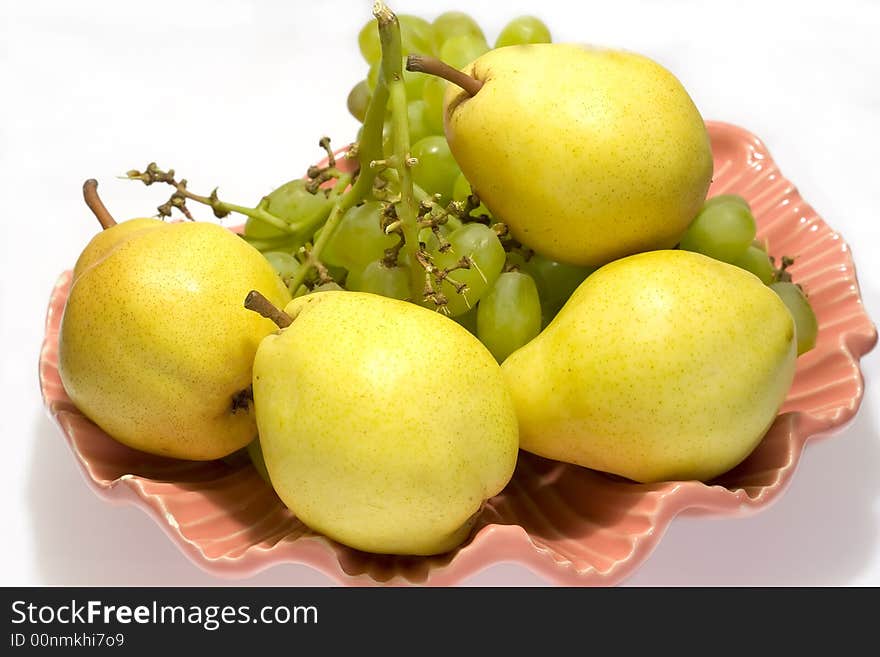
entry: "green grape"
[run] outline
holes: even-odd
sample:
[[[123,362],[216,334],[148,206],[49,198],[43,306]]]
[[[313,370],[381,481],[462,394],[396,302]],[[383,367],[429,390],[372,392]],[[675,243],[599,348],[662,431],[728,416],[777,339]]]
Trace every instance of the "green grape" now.
[[[327,291],[342,291],[343,289],[339,284],[334,281],[330,281],[314,287],[310,293],[315,293]]]
[[[406,59],[405,55],[402,61],[403,78],[408,101],[422,100],[423,93],[425,85],[430,76],[417,72],[411,72],[406,70]],[[379,61],[370,66],[365,78],[367,87],[370,92],[375,89],[378,79],[381,66]],[[390,109],[391,102],[389,97],[388,108]]]
[[[446,223],[440,227],[445,230],[447,234],[452,232],[463,226],[464,222],[460,219],[451,214],[446,216]]]
[[[475,336],[477,336],[477,316],[480,304],[478,302],[477,306],[466,312],[452,319],[454,320]]]
[[[290,237],[290,233],[268,223],[256,217],[248,217],[245,224],[244,231],[244,235],[246,239],[263,240],[274,240],[286,237]]]
[[[440,237],[434,231],[431,227],[424,227],[419,230],[419,243],[424,244],[427,251],[437,251],[440,246],[440,238],[448,241],[450,234],[464,225],[457,217],[451,215],[447,215],[446,222],[437,227]]]
[[[818,330],[818,323],[814,312],[805,294],[799,286],[790,282],[772,282],[769,287],[775,291],[785,304],[794,319],[795,324],[798,356],[810,350],[815,346]]]
[[[399,175],[396,169],[392,168],[389,168],[382,171],[377,175],[377,179],[381,179],[385,184],[384,190],[392,196],[400,193]]]
[[[383,256],[385,249],[396,243],[398,237],[386,235],[380,226],[382,206],[379,202],[368,202],[349,209],[342,218],[334,233],[322,251],[321,258],[325,263],[350,270],[363,268],[366,264]]]
[[[347,106],[349,111],[361,124],[364,120],[371,96],[371,89],[367,80],[360,80],[351,90],[347,98]]]
[[[552,39],[548,28],[542,21],[533,16],[520,16],[510,21],[501,31],[495,44],[496,48],[513,45],[544,43],[551,43]]]
[[[472,194],[472,188],[462,172],[456,179],[453,189],[453,200],[458,201],[464,201]]]
[[[440,50],[440,59],[457,69],[462,69],[470,63],[488,51],[489,47],[484,38],[467,34],[463,34],[451,38],[444,42]]]
[[[246,448],[249,457],[254,467],[260,476],[267,484],[272,485],[267,469],[258,437],[250,442]]]
[[[425,79],[422,92],[422,98],[426,104],[426,119],[435,134],[443,134],[444,130],[443,117],[443,101],[448,82],[439,77],[422,75]]]
[[[563,306],[571,295],[577,288],[595,269],[586,267],[572,265],[551,260],[535,252],[526,261],[522,268],[533,277],[536,283],[541,301],[544,325],[548,324]]]
[[[435,44],[434,30],[431,24],[419,17],[401,14],[398,18],[401,30],[401,50],[404,55],[413,53],[424,54],[435,54],[434,42]],[[376,20],[372,20],[363,26],[358,35],[358,42],[361,53],[367,63],[372,64],[381,61],[381,48]]]
[[[480,300],[477,310],[477,336],[489,350],[500,364],[509,355],[537,336],[541,329],[541,307],[537,287],[532,277],[523,272],[511,272],[502,273],[486,296]]]
[[[406,90],[406,94],[408,101],[421,101],[423,97],[423,93],[425,85],[429,76],[419,72],[411,72],[406,70],[406,63],[404,59],[403,66],[403,79]]]
[[[749,204],[742,196],[734,194],[721,194],[707,199],[704,204],[703,209],[719,204],[734,203],[742,206],[750,210]]]
[[[424,101],[418,100],[407,103],[407,112],[410,143],[415,143],[424,138],[435,134],[428,122],[427,117],[427,107]],[[393,153],[393,134],[390,120],[385,123],[383,130],[383,148],[386,153]]]
[[[408,103],[407,110],[409,125],[410,144],[414,144],[425,137],[437,134],[431,126],[427,116],[428,111],[426,103],[422,100],[416,100]]]
[[[313,194],[306,189],[306,182],[301,179],[296,179],[286,183],[274,190],[267,196],[268,200],[266,208],[268,212],[290,224],[305,226],[313,225],[329,213],[331,203],[323,193]],[[245,224],[244,233],[245,238],[261,240],[291,237],[290,233],[282,230],[258,218],[249,217]]]
[[[410,274],[408,267],[399,266],[389,267],[384,264],[383,260],[379,259],[368,263],[363,269],[350,271],[345,288],[355,291],[367,292],[401,300],[411,299]]]
[[[691,224],[682,238],[680,247],[686,250],[698,252],[721,261],[731,263],[743,256],[746,249],[755,238],[756,230],[755,220],[749,208],[737,202],[729,200],[725,202],[716,202],[704,207]]]
[[[473,193],[472,188],[462,172],[457,178],[453,190],[453,200],[463,202]],[[491,213],[482,202],[471,214],[474,216],[486,215],[491,217]]]
[[[358,35],[358,43],[360,51],[363,57],[368,64],[372,64],[380,61],[381,57],[381,47],[379,37],[377,24],[375,20],[369,20],[361,29]]]
[[[754,274],[767,286],[774,280],[774,268],[767,253],[760,248],[754,245],[749,245],[741,257],[733,262],[733,264]]]
[[[505,260],[505,251],[494,231],[485,225],[476,223],[468,223],[450,233],[447,238],[452,247],[444,253],[436,252],[430,253],[434,267],[441,269],[451,269],[457,266],[463,257],[467,257],[471,263],[469,268],[450,271],[447,278],[440,285],[440,290],[447,298],[446,312],[453,317],[463,314],[474,307],[477,303],[488,291],[501,273]],[[461,293],[457,292],[455,284],[464,284],[467,288]],[[427,301],[425,305],[433,307],[432,301]]]
[[[366,77],[367,86],[371,93],[375,88],[377,83],[380,70],[380,62],[376,62],[369,67]]]
[[[460,173],[460,169],[452,155],[446,140],[443,136],[429,136],[413,143],[410,154],[418,160],[418,165],[413,168],[412,176],[415,183],[429,194],[441,194],[442,202],[447,203],[451,200],[453,187],[456,179]]]
[[[290,280],[301,268],[301,263],[293,256],[289,253],[277,251],[264,252],[263,255],[279,275],[282,279],[286,286]]]
[[[420,17],[412,15],[400,14],[398,18],[401,30],[401,48],[404,55],[413,53],[418,54],[432,55],[436,52],[434,47],[435,41],[434,29],[431,23]]]
[[[340,281],[344,279],[348,272],[346,268],[334,265],[331,265],[327,263],[323,263],[327,269],[329,275],[333,280]]]
[[[437,236],[430,227],[425,227],[420,229],[418,237],[420,244],[424,244],[426,249],[431,252],[439,250],[439,241]],[[443,227],[438,228],[445,237],[447,233],[444,234]]]
[[[485,35],[475,20],[465,13],[458,11],[449,11],[439,15],[432,23],[435,39],[435,50],[439,53],[443,43],[451,38],[460,35],[468,35],[480,38],[485,41]]]
[[[306,189],[306,181],[302,179],[294,179],[274,190],[268,196],[268,212],[288,222],[297,224],[310,223],[328,214],[333,203],[321,192],[313,194]]]
[[[507,252],[506,255],[505,270],[512,269],[523,271],[527,271],[526,265],[527,261],[521,250],[517,249],[514,249]]]

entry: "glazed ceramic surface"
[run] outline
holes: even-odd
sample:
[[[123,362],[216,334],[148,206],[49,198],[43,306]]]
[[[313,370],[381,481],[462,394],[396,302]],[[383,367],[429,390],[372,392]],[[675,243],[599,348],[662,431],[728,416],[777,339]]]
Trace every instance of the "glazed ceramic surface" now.
[[[845,240],[831,229],[801,197],[794,185],[783,177],[760,140],[743,129],[723,123],[708,123],[714,153],[715,173],[709,196],[737,192],[749,201],[759,224],[758,237],[769,241],[771,255],[793,255],[792,277],[806,289],[820,324],[816,348],[799,358],[794,383],[778,418],[756,450],[738,467],[712,482],[678,481],[645,485],[521,453],[515,475],[504,491],[487,503],[468,542],[454,552],[436,557],[389,557],[363,553],[338,544],[308,530],[283,505],[246,459],[198,463],[171,460],[140,453],[116,442],[82,415],[65,395],[57,370],[59,324],[70,285],[70,271],[61,275],[50,299],[39,376],[45,403],[88,482],[102,497],[140,505],[194,563],[217,575],[240,578],[280,563],[306,563],[346,585],[391,584],[451,585],[496,562],[516,561],[554,582],[567,585],[613,585],[623,580],[648,558],[674,516],[682,512],[734,515],[758,511],[779,497],[793,477],[805,443],[833,433],[856,414],[864,392],[858,360],[874,346],[878,335],[862,306],[853,262]]]

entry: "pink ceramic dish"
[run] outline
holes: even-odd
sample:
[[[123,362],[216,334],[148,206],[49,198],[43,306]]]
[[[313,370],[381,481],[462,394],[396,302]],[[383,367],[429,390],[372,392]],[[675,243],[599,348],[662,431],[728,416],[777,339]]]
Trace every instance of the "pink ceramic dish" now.
[[[50,299],[39,372],[44,400],[94,491],[111,500],[127,500],[146,510],[175,543],[199,566],[220,576],[243,577],[280,563],[306,563],[346,585],[387,584],[452,585],[495,562],[517,561],[552,581],[566,585],[610,585],[620,582],[648,558],[674,516],[681,512],[735,515],[757,511],[777,499],[790,481],[806,441],[829,434],[855,416],[864,393],[858,359],[873,347],[878,336],[862,305],[850,251],[840,235],[831,230],[780,173],[760,140],[743,129],[722,123],[708,123],[716,165],[710,196],[732,191],[748,199],[759,222],[759,237],[768,238],[772,254],[796,256],[791,275],[806,288],[821,326],[816,347],[799,359],[795,380],[781,414],[755,452],[739,466],[710,484],[688,481],[643,485],[522,453],[514,477],[505,490],[487,503],[469,542],[450,554],[427,558],[380,557],[350,549],[312,533],[288,511],[247,461],[194,463],[149,456],[115,442],[80,413],[65,394],[57,372],[58,329],[70,282],[70,272],[62,274]]]

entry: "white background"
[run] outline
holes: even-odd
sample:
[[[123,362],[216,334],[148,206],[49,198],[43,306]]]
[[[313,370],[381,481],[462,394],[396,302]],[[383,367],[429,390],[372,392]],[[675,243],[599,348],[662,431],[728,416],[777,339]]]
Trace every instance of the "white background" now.
[[[346,112],[347,90],[367,72],[356,45],[356,33],[370,15],[370,1],[261,2],[241,0],[121,2],[31,0],[2,3],[0,138],[0,255],[0,386],[0,434],[4,456],[0,469],[0,585],[79,584],[226,584],[193,566],[140,509],[103,503],[86,486],[59,432],[43,410],[37,382],[37,364],[46,304],[55,278],[71,265],[98,226],[81,202],[81,181],[96,176],[105,202],[118,219],[151,214],[167,193],[113,177],[154,160],[185,175],[194,191],[220,187],[224,198],[250,204],[318,159],[317,139],[327,133],[340,145],[353,138],[358,124]],[[505,3],[398,0],[391,8],[432,18],[445,9],[467,8],[493,41],[505,20],[522,13],[538,13],[550,27],[555,39],[624,47],[656,58],[680,78],[706,118],[740,124],[762,138],[784,173],[826,221],[852,244],[865,305],[871,317],[880,317],[880,222],[877,193],[880,176],[880,3],[873,0],[822,2],[636,2],[631,0],[595,3],[510,1]],[[880,364],[875,351],[862,360],[868,387],[862,408],[854,423],[833,437],[808,446],[788,492],[770,508],[748,518],[682,518],[675,520],[653,555],[628,582],[641,585],[880,585],[880,438]],[[329,585],[329,578],[303,565],[274,568],[239,584]],[[466,584],[543,584],[543,579],[516,565],[499,564],[466,580]]]

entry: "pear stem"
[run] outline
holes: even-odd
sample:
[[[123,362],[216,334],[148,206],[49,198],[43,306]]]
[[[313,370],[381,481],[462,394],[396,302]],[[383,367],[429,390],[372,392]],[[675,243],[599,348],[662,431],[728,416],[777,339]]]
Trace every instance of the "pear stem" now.
[[[83,185],[83,196],[86,204],[98,220],[104,230],[118,224],[101,200],[97,192],[98,182],[94,179],[87,179]]]
[[[421,72],[439,77],[460,87],[471,96],[475,96],[483,86],[483,82],[469,75],[434,57],[416,54],[412,54],[407,57],[406,70],[413,72]]]
[[[251,290],[248,294],[244,303],[244,307],[259,314],[264,317],[273,321],[281,329],[288,327],[293,323],[293,318],[278,308],[262,294],[255,290]]]

